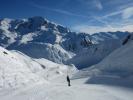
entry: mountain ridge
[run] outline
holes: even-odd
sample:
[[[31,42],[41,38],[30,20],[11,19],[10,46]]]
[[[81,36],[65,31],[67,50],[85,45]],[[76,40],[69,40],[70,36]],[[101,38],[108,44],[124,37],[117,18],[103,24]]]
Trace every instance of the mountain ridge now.
[[[53,61],[57,63],[62,63],[69,64],[73,63],[80,68],[81,68],[83,62],[76,64],[74,60],[75,58],[73,57],[79,57],[79,55],[82,55],[82,52],[88,52],[92,55],[93,55],[95,51],[100,52],[98,48],[100,47],[102,51],[106,49],[107,53],[106,54],[102,54],[99,58],[94,57],[94,63],[86,63],[87,65],[91,65],[99,62],[100,61],[110,53],[114,50],[122,45],[122,41],[131,33],[127,32],[103,32],[92,34],[92,35],[84,33],[78,33],[70,31],[68,28],[61,25],[56,24],[45,19],[41,17],[31,17],[31,18],[19,20],[14,20],[8,19],[0,20],[0,46],[2,46],[10,50],[18,50],[34,58],[45,58],[49,60]],[[112,50],[107,49],[108,45],[112,46]],[[91,59],[88,55],[87,59]],[[96,55],[93,56],[97,56],[97,53]],[[111,45],[115,44],[114,45],[114,46]]]

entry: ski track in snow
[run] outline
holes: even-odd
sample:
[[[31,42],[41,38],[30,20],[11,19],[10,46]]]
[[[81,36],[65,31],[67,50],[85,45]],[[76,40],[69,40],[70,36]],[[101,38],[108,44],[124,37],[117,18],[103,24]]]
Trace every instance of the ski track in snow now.
[[[132,100],[133,96],[133,90],[131,89],[118,87],[109,86],[101,85],[83,84],[75,84],[76,82],[77,81],[73,80],[72,85],[71,87],[68,87],[66,83],[61,83],[49,84],[45,84],[43,83],[34,85],[28,88],[22,89],[8,95],[3,95],[0,100]]]

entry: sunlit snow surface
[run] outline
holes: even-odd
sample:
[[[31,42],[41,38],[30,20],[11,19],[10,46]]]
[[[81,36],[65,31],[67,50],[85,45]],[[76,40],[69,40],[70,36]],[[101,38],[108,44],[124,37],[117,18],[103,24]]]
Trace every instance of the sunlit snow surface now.
[[[88,99],[95,100],[132,100],[133,96],[133,90],[128,88],[117,87],[101,85],[86,85],[82,83],[78,83],[79,82],[83,82],[83,80],[77,80],[73,80],[72,82],[72,86],[70,87],[67,86],[67,83],[58,83],[44,84],[40,84],[34,85],[29,88],[25,88],[11,92],[7,94],[6,95],[6,90],[4,94],[3,91],[0,93],[1,97],[1,100],[90,100]]]
[[[70,74],[69,72],[71,71],[75,73],[76,70],[73,65],[69,66],[54,63],[45,59],[33,59],[17,51],[8,51],[2,48],[0,48],[0,54],[1,53],[0,59],[1,66],[0,66],[4,71],[1,75],[1,83],[2,81],[6,84],[1,84],[0,93],[0,100],[90,100],[88,99],[95,100],[132,100],[133,96],[133,91],[132,87],[122,86],[110,84],[106,84],[92,83],[87,83],[89,79],[94,77],[94,81],[96,79],[94,75],[95,74],[89,75],[83,72],[82,74],[75,74],[76,78],[72,78],[71,81],[71,85],[73,85],[69,87],[67,86],[66,77],[66,73]],[[97,71],[93,70],[94,71],[91,71],[96,73],[95,75],[105,75],[107,74],[102,74]],[[112,75],[109,75],[111,76],[106,78],[110,79],[113,77],[116,78]],[[89,73],[89,69],[84,69],[84,72],[85,71]],[[15,78],[14,73],[18,78],[14,81]],[[81,77],[82,75],[87,76],[85,77]],[[103,77],[103,82],[106,81]],[[16,84],[20,86],[16,87]],[[122,53],[121,50],[122,50],[121,48],[120,53]],[[132,44],[129,44],[126,46],[130,45]],[[119,59],[123,59],[122,57]],[[113,79],[112,84],[114,81]],[[98,67],[95,68],[98,69]],[[20,74],[23,73],[25,74]],[[15,83],[18,82],[20,83]]]

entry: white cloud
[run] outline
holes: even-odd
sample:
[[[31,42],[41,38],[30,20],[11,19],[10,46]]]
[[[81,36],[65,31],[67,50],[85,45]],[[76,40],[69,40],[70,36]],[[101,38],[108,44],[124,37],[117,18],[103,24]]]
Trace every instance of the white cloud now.
[[[110,32],[123,31],[123,32],[126,31],[133,32],[133,25],[125,25],[120,27],[112,26],[103,26],[105,27],[99,26],[93,26],[81,25],[77,25],[79,26],[75,26],[74,25],[73,30],[87,33],[91,34],[101,32],[107,32],[112,31]]]
[[[103,8],[103,6],[100,0],[76,0],[78,1],[85,6],[87,6],[89,10],[90,8],[92,10],[93,9],[102,10]]]
[[[30,2],[30,5],[36,8],[44,10],[48,10],[49,11],[58,13],[66,15],[79,17],[86,18],[90,19],[89,18],[89,16],[82,15],[71,12],[65,10],[53,8],[51,8],[44,6],[39,5],[34,3],[35,2]]]
[[[133,7],[129,7],[129,8],[124,9],[122,13],[122,15],[123,19],[127,19],[133,16]]]
[[[94,5],[97,9],[102,10],[103,9],[102,2],[101,4],[100,0],[94,0]]]
[[[108,14],[104,16],[102,17],[105,18],[106,18],[118,15],[120,14],[123,19],[127,19],[133,16],[133,7],[131,6],[132,7],[121,8],[123,9],[118,9],[118,10]]]
[[[120,11],[118,11],[112,12],[102,17],[102,18],[106,18],[114,16],[122,13],[121,9]]]

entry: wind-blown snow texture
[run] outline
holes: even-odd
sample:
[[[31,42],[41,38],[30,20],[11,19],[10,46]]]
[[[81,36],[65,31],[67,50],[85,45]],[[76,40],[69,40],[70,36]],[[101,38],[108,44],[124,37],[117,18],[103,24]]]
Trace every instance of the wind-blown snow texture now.
[[[36,58],[45,58],[49,60],[53,61],[57,63],[62,63],[69,64],[73,63],[74,64],[80,69],[84,67],[90,66],[99,62],[105,57],[112,52],[112,51],[121,46],[123,39],[130,33],[126,32],[111,32],[103,33],[105,32],[98,33],[91,35],[84,33],[80,33],[72,32],[67,28],[49,21],[41,17],[34,17],[30,18],[21,20],[5,19],[1,19],[0,22],[0,45],[8,49],[13,50],[18,50],[26,54],[31,57]],[[87,59],[89,59],[89,63],[88,61]]]

